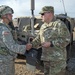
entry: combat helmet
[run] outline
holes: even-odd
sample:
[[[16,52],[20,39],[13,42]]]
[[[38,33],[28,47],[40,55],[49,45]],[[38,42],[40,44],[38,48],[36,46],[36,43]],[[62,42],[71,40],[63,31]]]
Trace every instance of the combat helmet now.
[[[3,15],[8,14],[13,14],[14,13],[13,9],[8,6],[5,5],[1,5],[3,6],[0,6],[0,19]]]

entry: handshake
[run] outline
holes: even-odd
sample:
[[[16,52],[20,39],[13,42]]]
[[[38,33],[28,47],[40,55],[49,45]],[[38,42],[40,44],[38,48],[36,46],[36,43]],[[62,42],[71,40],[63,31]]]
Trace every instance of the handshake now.
[[[32,44],[31,43],[27,43],[29,44],[26,44],[26,50],[28,51],[32,48]]]
[[[51,42],[45,42],[41,43],[41,46],[40,47],[48,48],[48,47],[52,46]],[[32,48],[32,44],[31,43],[27,43],[29,44],[26,44],[26,50],[30,50]]]

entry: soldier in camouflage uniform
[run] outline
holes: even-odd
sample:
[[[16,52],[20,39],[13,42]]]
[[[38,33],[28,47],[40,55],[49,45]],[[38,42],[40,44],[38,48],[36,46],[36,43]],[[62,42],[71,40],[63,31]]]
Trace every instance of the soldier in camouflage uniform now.
[[[15,71],[14,62],[16,60],[14,60],[17,55],[17,53],[22,54],[24,54],[26,50],[29,50],[30,45],[28,44],[24,45],[20,45],[15,42],[14,39],[11,28],[10,28],[8,24],[10,24],[8,23],[12,21],[12,16],[13,12],[12,8],[11,8],[8,6],[3,5],[1,6],[0,7],[0,17],[3,21],[4,22],[0,23],[0,75],[15,75]]]
[[[39,34],[32,42],[32,46],[33,48],[37,48],[41,46],[42,48],[42,53],[41,60],[43,60],[44,64],[44,75],[65,75],[66,61],[66,46],[69,44],[70,40],[70,34],[66,26],[62,21],[58,20],[54,17],[54,8],[51,6],[47,6],[43,7],[40,13],[42,18],[42,21],[45,23],[41,26]]]

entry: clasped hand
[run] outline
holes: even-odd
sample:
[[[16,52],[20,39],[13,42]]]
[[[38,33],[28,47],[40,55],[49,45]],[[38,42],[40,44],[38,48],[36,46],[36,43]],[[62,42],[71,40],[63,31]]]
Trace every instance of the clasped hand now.
[[[31,43],[27,43],[29,44],[26,44],[26,50],[30,50],[32,48],[32,44]]]

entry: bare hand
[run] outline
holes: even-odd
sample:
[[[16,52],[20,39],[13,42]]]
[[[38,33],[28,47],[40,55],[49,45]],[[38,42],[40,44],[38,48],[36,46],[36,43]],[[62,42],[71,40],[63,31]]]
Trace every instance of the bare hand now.
[[[50,47],[51,43],[49,42],[44,42],[43,41],[42,46],[47,48]]]
[[[26,50],[30,50],[32,48],[32,44],[28,43],[27,45],[26,43]]]

